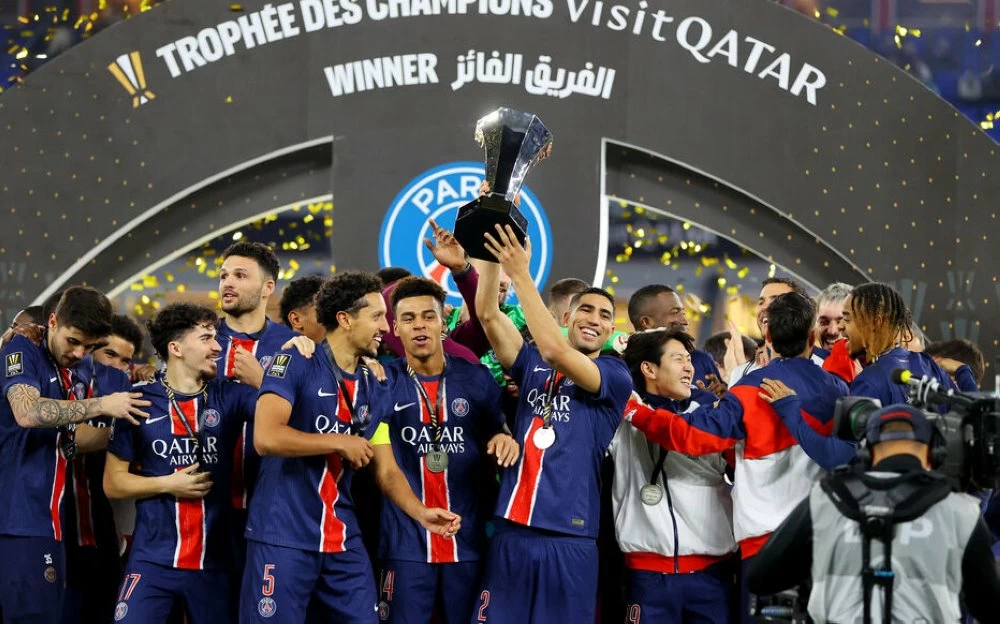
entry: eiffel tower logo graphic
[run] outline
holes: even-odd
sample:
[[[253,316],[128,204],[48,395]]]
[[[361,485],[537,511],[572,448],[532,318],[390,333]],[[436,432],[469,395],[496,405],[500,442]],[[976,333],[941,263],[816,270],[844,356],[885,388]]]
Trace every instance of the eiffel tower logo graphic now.
[[[134,109],[156,98],[154,93],[148,89],[144,72],[141,56],[138,51],[134,51],[120,56],[107,67],[109,71],[132,97]]]

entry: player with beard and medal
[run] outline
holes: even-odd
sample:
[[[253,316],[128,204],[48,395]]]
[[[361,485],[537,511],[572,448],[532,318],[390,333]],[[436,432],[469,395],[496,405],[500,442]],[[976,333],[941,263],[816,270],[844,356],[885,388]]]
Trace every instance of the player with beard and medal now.
[[[254,445],[263,458],[258,483],[246,529],[247,561],[242,583],[240,622],[261,622],[274,617],[283,622],[304,622],[308,617],[326,621],[376,623],[376,587],[368,556],[364,549],[350,491],[354,472],[374,461],[375,478],[386,497],[427,530],[450,539],[460,528],[460,517],[444,509],[426,507],[416,496],[396,463],[390,445],[373,446],[369,440],[375,435],[386,435],[382,421],[393,408],[387,387],[379,383],[363,363],[362,357],[374,357],[387,329],[381,280],[371,274],[346,271],[325,282],[316,296],[317,319],[328,330],[317,354],[309,360],[290,350],[276,353],[265,376],[256,405]]]
[[[414,493],[425,505],[446,508],[462,517],[465,528],[452,540],[428,531],[392,504],[383,504],[380,555],[379,613],[381,620],[398,624],[429,624],[436,610],[444,624],[467,623],[472,616],[480,575],[480,561],[485,545],[485,523],[494,500],[487,493],[494,492],[496,467],[507,468],[516,461],[520,447],[504,430],[504,415],[500,409],[501,391],[485,367],[444,353],[442,341],[444,290],[432,280],[410,276],[397,283],[391,296],[395,317],[394,328],[407,356],[388,365],[393,411],[386,421],[389,436],[373,438],[373,445],[389,444]],[[494,468],[487,470],[485,455],[495,456]]]
[[[216,378],[217,359],[221,348],[216,339],[217,314],[203,306],[182,303],[165,306],[148,325],[151,341],[167,368],[152,381],[134,385],[151,404],[150,415],[140,426],[118,423],[112,428],[104,476],[104,487],[109,499],[137,499],[134,539],[114,610],[115,622],[166,622],[176,602],[181,602],[191,624],[228,621],[234,611],[230,593],[233,559],[230,536],[233,516],[229,497],[233,449],[246,421],[254,415],[256,392],[252,387]]]
[[[219,272],[219,293],[223,315],[218,328],[218,339],[222,347],[216,372],[220,378],[233,379],[257,389],[261,386],[264,373],[273,355],[297,334],[284,324],[272,322],[266,315],[268,300],[274,292],[280,266],[277,256],[267,245],[257,242],[242,241],[232,245],[223,252],[223,262]],[[235,449],[232,502],[233,506],[245,515],[259,469],[260,459],[252,445],[253,421],[248,423]],[[242,536],[242,522],[237,531]]]
[[[633,387],[628,369],[618,357],[600,355],[603,346],[613,332],[614,300],[607,292],[593,287],[574,296],[569,307],[568,337],[564,337],[537,290],[529,271],[529,254],[510,229],[497,227],[493,233],[486,233],[487,249],[500,263],[479,263],[480,285],[476,300],[477,312],[500,362],[521,389],[514,424],[514,438],[523,446],[520,458],[512,468],[502,471],[495,532],[491,540],[483,580],[471,622],[509,623],[594,622],[598,576],[597,536],[599,527],[600,469]],[[508,317],[502,314],[496,301],[500,266],[511,278],[536,345],[527,344]]]
[[[60,622],[64,599],[65,579],[64,540],[68,537],[63,504],[69,463],[79,454],[103,450],[107,437],[99,428],[89,425],[102,417],[133,420],[147,415],[142,409],[150,404],[129,391],[127,375],[85,357],[111,331],[112,306],[105,296],[92,288],[72,287],[66,290],[48,321],[39,345],[21,335],[15,335],[3,347],[5,369],[2,386],[5,399],[0,406],[0,497],[0,547],[5,563],[0,569],[0,619],[6,622]]]

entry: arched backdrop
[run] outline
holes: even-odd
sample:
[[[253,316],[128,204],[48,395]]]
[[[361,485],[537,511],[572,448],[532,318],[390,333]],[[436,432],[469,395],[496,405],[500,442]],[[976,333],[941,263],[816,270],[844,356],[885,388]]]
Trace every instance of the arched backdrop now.
[[[815,22],[765,0],[646,0],[624,3],[595,0],[297,0],[281,3],[250,0],[237,5],[199,0],[172,0],[73,47],[0,97],[0,300],[6,319],[24,301],[39,299],[65,284],[83,282],[114,292],[143,272],[233,224],[296,202],[334,199],[334,255],[338,267],[377,267],[380,229],[395,196],[421,173],[448,163],[481,159],[472,137],[475,119],[501,105],[535,112],[555,135],[554,154],[527,177],[552,227],[550,278],[580,276],[601,283],[607,254],[607,202],[621,199],[685,219],[733,240],[817,287],[831,281],[891,281],[903,291],[916,317],[940,337],[970,337],[997,354],[1000,324],[989,322],[998,312],[996,185],[988,173],[997,166],[996,144],[943,101],[888,62]],[[390,245],[413,246],[404,234]]]

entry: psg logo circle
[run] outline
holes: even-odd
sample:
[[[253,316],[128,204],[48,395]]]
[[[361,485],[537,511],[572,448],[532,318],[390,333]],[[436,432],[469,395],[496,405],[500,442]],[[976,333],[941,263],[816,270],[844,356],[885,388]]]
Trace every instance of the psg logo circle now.
[[[221,417],[218,411],[211,409],[207,409],[204,413],[204,425],[207,427],[214,427],[218,426],[221,421]]]
[[[118,602],[115,608],[114,615],[114,621],[120,621],[127,615],[128,611],[128,605],[124,602]]]
[[[269,597],[263,597],[258,604],[258,611],[261,617],[268,618],[272,617],[276,611],[276,604],[274,600]]]
[[[469,411],[469,405],[468,401],[464,398],[457,398],[452,402],[451,406],[453,414],[459,417],[464,417]]]
[[[407,184],[394,199],[383,220],[379,238],[379,257],[381,266],[397,266],[406,268],[416,275],[431,279],[443,287],[448,295],[448,304],[461,305],[461,296],[447,268],[438,264],[423,242],[424,238],[433,239],[433,232],[428,222],[431,218],[442,227],[453,231],[458,209],[478,197],[481,183],[486,174],[483,163],[468,161],[448,163],[421,173]],[[528,233],[532,246],[530,265],[531,274],[536,284],[544,284],[552,264],[553,240],[548,218],[539,200],[527,186],[522,186],[520,209],[529,223]]]

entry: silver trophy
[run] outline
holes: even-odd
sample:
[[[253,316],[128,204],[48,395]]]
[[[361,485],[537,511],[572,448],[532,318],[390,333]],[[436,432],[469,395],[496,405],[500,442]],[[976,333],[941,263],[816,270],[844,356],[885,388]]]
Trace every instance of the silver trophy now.
[[[478,120],[474,138],[485,151],[486,176],[485,180],[486,192],[475,200],[461,207],[457,216],[454,235],[472,258],[495,262],[495,258],[484,248],[485,232],[495,233],[495,224],[510,225],[521,244],[525,243],[528,226],[527,220],[514,203],[527,174],[534,165],[552,153],[552,135],[536,115],[507,108],[500,109]]]

